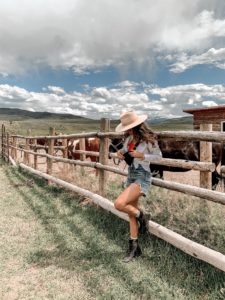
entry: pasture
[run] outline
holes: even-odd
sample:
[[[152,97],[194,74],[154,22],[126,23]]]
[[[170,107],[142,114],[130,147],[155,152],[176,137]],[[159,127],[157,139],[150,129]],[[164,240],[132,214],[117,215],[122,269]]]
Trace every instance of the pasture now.
[[[77,195],[52,186],[47,186],[43,180],[38,179],[14,169],[3,163],[0,170],[1,188],[1,247],[1,299],[133,299],[223,299],[225,274],[205,263],[198,261],[179,251],[161,240],[149,235],[141,239],[145,255],[130,264],[121,263],[121,259],[126,248],[127,232],[127,224],[123,221],[99,208]],[[221,211],[214,204],[213,211],[213,217],[208,217],[202,204],[194,201],[190,197],[178,196],[174,199],[173,193],[162,191],[153,186],[150,197],[141,204],[151,211],[153,219],[175,230],[207,245],[214,245],[216,249],[224,252],[224,224]],[[108,189],[108,198],[113,199],[121,188],[118,182],[114,181]],[[81,178],[85,181],[85,175]]]
[[[94,120],[86,118],[76,117],[61,117],[57,116],[57,114],[51,117],[46,117],[44,118],[40,116],[35,118],[30,118],[32,117],[24,115],[17,117],[14,115],[5,115],[0,113],[0,122],[6,126],[6,131],[11,133],[23,135],[27,134],[30,129],[33,135],[47,135],[49,132],[49,127],[55,128],[56,132],[66,134],[79,133],[83,131],[87,132],[99,130],[99,120]],[[150,127],[154,130],[192,130],[192,120],[189,118],[183,118],[177,119],[167,120],[163,122],[159,123],[149,123]],[[119,121],[111,121],[111,127],[113,130]]]
[[[206,263],[197,260],[176,249],[165,242],[149,234],[140,239],[144,255],[130,264],[124,264],[121,260],[127,247],[128,225],[124,221],[94,205],[91,201],[75,194],[53,186],[49,186],[42,180],[13,168],[1,161],[0,172],[1,187],[0,214],[0,220],[2,243],[0,251],[2,259],[1,274],[1,299],[225,299],[225,274]],[[183,235],[197,242],[221,252],[225,254],[225,210],[223,206],[153,186],[149,197],[142,200],[141,204],[144,209],[151,212],[152,220]],[[64,179],[95,192],[97,188],[96,178],[92,170],[88,168],[84,170],[80,167],[65,168],[57,162],[54,172]],[[121,190],[124,177],[110,173],[109,183],[106,197],[113,201]],[[181,178],[193,180],[192,174],[182,173]],[[35,129],[39,130],[37,121]],[[54,126],[51,122],[47,126]]]

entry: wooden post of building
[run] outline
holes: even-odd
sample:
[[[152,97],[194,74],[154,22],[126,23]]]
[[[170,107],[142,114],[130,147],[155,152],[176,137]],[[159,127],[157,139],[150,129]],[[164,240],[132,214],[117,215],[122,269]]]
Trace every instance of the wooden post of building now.
[[[107,165],[108,163],[109,142],[109,138],[102,137],[101,139],[100,137],[100,145],[99,158],[99,162],[104,165]],[[107,175],[106,171],[100,169],[99,172],[99,193],[101,196],[105,196],[105,187],[107,183]],[[100,131],[103,132],[108,132],[110,129],[110,120],[105,118],[102,118],[100,122]]]
[[[52,156],[53,156],[54,152],[54,139],[48,139],[48,154]],[[47,158],[47,174],[51,175],[52,174],[52,170],[53,162],[51,158]],[[49,135],[51,136],[55,135],[55,129],[51,127],[49,129]],[[52,184],[50,183],[52,182],[48,181],[49,184]]]
[[[200,161],[205,162],[212,162],[212,143],[210,142],[201,141],[200,144]],[[200,187],[210,189],[212,189],[212,173],[210,172],[203,171],[201,172],[200,173]],[[212,131],[212,124],[200,124],[200,131]]]

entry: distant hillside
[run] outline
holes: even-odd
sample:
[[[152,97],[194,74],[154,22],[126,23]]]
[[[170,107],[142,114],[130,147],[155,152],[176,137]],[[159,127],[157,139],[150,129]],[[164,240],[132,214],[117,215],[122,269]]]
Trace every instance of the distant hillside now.
[[[166,123],[172,124],[170,123],[177,124],[192,124],[193,122],[193,117],[191,116],[184,116],[186,117],[173,118],[167,119],[169,118],[160,118],[154,119],[149,122],[150,126],[152,124],[168,124]]]
[[[26,134],[28,129],[31,129],[34,134],[44,134],[48,133],[49,127],[54,127],[58,132],[69,133],[94,131],[99,130],[100,120],[95,120],[74,115],[70,114],[63,114],[44,112],[33,112],[20,109],[6,108],[0,108],[0,121],[2,121],[10,132],[21,134]],[[192,130],[193,127],[192,122],[192,117],[186,117],[168,119],[164,118],[151,119],[149,123],[150,127],[155,131],[174,130]],[[110,125],[112,132],[119,123],[119,120],[111,120]]]
[[[4,121],[6,116],[9,121],[9,119],[18,120],[30,118],[37,119],[68,119],[66,118],[73,119],[84,119],[83,117],[71,115],[72,114],[61,114],[45,112],[35,112],[21,109],[15,108],[0,108],[0,119]]]
[[[0,120],[4,120],[8,119],[18,120],[30,118],[39,119],[66,119],[75,120],[73,119],[79,120],[86,119],[94,121],[97,121],[95,120],[75,115],[69,114],[58,113],[42,112],[34,112],[20,109],[12,108],[0,108]],[[192,124],[192,117],[187,116],[189,117],[183,117],[170,119],[164,118],[157,118],[150,121],[149,124],[163,124],[170,123],[179,124],[183,123],[188,124],[186,123]],[[113,123],[119,123],[119,121],[117,120],[112,120]]]
[[[17,120],[34,118],[35,119],[68,119],[72,120],[73,119],[80,120],[85,119],[85,118],[78,116],[77,116],[70,114],[64,114],[45,112],[36,112],[28,111],[20,109],[10,108],[0,108],[0,120],[13,120],[17,121]]]
[[[161,131],[161,130],[165,131],[166,130],[193,130],[193,117],[191,116],[186,116],[188,117],[183,117],[167,119],[161,119],[163,118],[155,119],[150,121],[149,124],[152,129]]]

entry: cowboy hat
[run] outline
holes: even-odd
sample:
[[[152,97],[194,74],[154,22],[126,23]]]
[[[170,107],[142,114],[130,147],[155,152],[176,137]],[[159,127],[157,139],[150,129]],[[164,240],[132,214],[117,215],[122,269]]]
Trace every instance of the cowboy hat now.
[[[135,127],[140,124],[144,122],[148,117],[147,115],[138,115],[134,112],[132,111],[128,111],[130,112],[125,112],[121,114],[120,119],[121,122],[115,129],[116,132],[121,132],[126,131]]]

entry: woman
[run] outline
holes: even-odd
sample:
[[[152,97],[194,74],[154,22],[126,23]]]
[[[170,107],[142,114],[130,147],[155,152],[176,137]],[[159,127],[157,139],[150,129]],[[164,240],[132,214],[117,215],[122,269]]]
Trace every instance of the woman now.
[[[138,243],[138,231],[141,233],[145,233],[148,228],[148,221],[145,214],[138,208],[138,201],[140,196],[146,196],[151,183],[150,161],[161,159],[162,155],[154,134],[147,126],[144,122],[147,118],[147,115],[138,115],[134,112],[126,112],[121,115],[120,119],[121,123],[116,128],[116,132],[125,132],[125,136],[126,138],[122,149],[117,152],[118,158],[123,159],[129,164],[127,181],[125,190],[119,195],[114,204],[115,208],[120,211],[127,213],[129,217],[130,233],[128,255],[124,258],[124,262],[129,262],[135,257],[141,256],[142,252]]]

